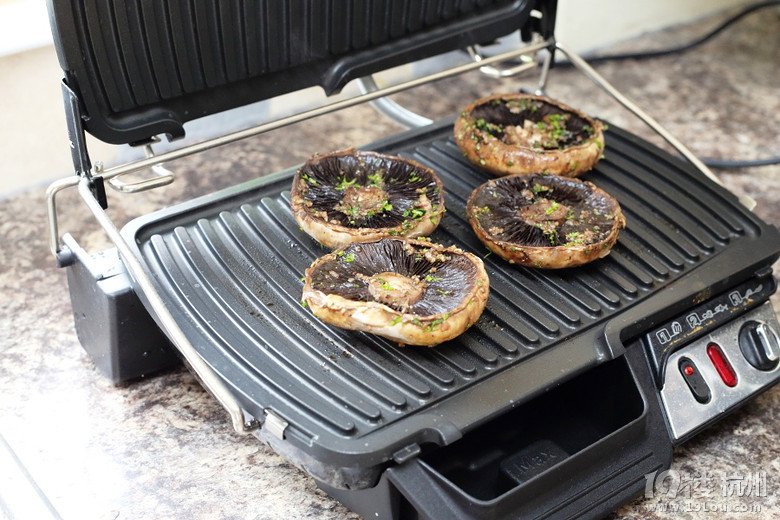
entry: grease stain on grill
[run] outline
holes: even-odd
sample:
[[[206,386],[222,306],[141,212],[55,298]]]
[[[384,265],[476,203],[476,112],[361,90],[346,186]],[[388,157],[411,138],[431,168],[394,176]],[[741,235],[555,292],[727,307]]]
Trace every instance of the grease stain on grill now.
[[[344,351],[340,351],[337,355],[337,353],[333,353],[328,356],[328,357],[332,362],[337,363],[338,363],[339,359],[353,359],[355,356],[351,353],[345,350]]]

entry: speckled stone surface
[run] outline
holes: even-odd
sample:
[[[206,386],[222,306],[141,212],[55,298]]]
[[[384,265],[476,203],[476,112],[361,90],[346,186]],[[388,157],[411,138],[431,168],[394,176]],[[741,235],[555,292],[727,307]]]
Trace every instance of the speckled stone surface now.
[[[183,368],[116,388],[103,378],[80,347],[74,331],[64,272],[56,268],[47,247],[43,190],[38,188],[0,201],[0,433],[57,512],[65,519],[210,518],[239,519],[354,519],[359,517],[317,489],[312,479],[253,438],[232,432],[227,415]],[[780,79],[777,50],[780,46],[780,10],[774,9],[746,18],[723,35],[689,53],[642,62],[608,63],[598,69],[631,99],[643,106],[700,156],[751,159],[780,154]],[[723,518],[780,518],[780,446],[776,417],[780,414],[780,388],[775,387],[677,449],[672,469],[689,482],[689,496],[657,493],[624,506],[610,516],[614,519],[714,518],[715,507]],[[170,204],[297,164],[313,153],[365,143],[400,130],[368,107],[359,107],[176,162],[179,179],[172,186],[138,196],[111,196],[110,214],[119,222]],[[400,102],[433,118],[450,115],[476,97],[533,85],[533,79],[491,80],[472,74],[396,96]],[[658,142],[648,129],[572,70],[555,70],[548,94]],[[776,166],[718,172],[727,187],[757,199],[756,213],[769,223],[780,225],[780,169]],[[72,192],[60,197],[61,230],[72,231],[89,252],[106,247],[106,240]],[[717,24],[721,16],[627,43],[623,49],[640,49],[684,42]],[[765,487],[748,491],[725,485],[728,476],[759,484],[763,473]]]

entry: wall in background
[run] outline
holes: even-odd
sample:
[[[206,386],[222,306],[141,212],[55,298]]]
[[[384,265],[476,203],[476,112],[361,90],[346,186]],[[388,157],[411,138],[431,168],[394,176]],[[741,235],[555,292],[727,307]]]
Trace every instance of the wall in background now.
[[[46,2],[42,0],[0,0],[0,57],[52,44],[52,38],[50,32]]]
[[[72,167],[68,148],[59,82],[62,74],[52,48],[45,0],[0,0],[0,110],[5,124],[0,129],[0,146],[4,172],[22,172],[12,175],[0,175],[0,197],[15,190],[25,189],[71,173]],[[714,12],[743,4],[745,0],[559,0],[558,36],[577,51],[586,52],[654,30],[704,17]],[[90,152],[94,160],[102,160],[108,165],[115,164],[119,149],[99,142],[88,136]],[[203,124],[192,123],[187,135],[195,139],[205,137],[198,132],[214,132],[210,122],[203,120]],[[288,113],[294,105],[288,100],[274,104],[275,118]],[[225,118],[235,125],[244,120],[231,115]],[[242,117],[256,117],[249,111],[245,111]]]
[[[598,49],[639,35],[644,33],[695,20],[728,8],[750,4],[743,0],[558,0],[558,13],[556,23],[556,37],[574,50],[582,53]]]

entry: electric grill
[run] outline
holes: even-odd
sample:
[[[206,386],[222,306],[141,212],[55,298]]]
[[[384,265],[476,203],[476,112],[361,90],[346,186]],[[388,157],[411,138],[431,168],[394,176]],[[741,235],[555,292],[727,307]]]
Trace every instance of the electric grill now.
[[[57,51],[65,74],[63,89],[76,175],[53,184],[48,192],[52,252],[67,272],[80,341],[102,371],[115,382],[129,380],[183,360],[229,413],[236,431],[252,433],[314,477],[321,488],[367,518],[524,517],[599,517],[643,491],[647,474],[670,467],[672,448],[778,381],[778,323],[768,298],[776,289],[770,266],[780,253],[779,231],[755,218],[687,149],[553,37],[555,3],[537,1],[420,2],[113,2],[52,0],[49,4]],[[541,271],[517,267],[487,256],[492,291],[484,315],[463,336],[432,349],[401,347],[371,335],[340,330],[323,324],[299,305],[303,270],[325,251],[298,228],[289,209],[290,169],[137,218],[119,231],[106,215],[106,183],[124,193],[149,189],[173,180],[160,164],[365,101],[384,100],[380,108],[398,119],[422,126],[362,147],[412,158],[436,170],[445,185],[448,213],[431,239],[479,254],[486,252],[465,221],[464,204],[472,189],[489,178],[465,160],[452,139],[452,119],[428,123],[387,102],[386,95],[479,67],[500,76],[541,66],[540,92],[544,90],[555,52],[562,52],[581,70],[665,137],[687,160],[680,159],[614,126],[607,130],[605,156],[585,177],[618,199],[629,223],[609,257],[576,269]],[[314,85],[334,94],[352,80],[360,81],[364,94],[154,157],[151,147],[156,136],[182,137],[186,121]],[[70,235],[57,230],[55,199],[60,190],[77,186],[84,201],[117,248],[89,256]],[[383,89],[376,87],[369,75],[399,64],[469,47],[473,62]],[[144,145],[150,157],[104,171],[91,165],[83,130],[107,142]],[[474,46],[520,30],[521,47],[486,59]],[[120,176],[152,167],[155,176],[140,182],[124,182]],[[507,70],[493,66],[509,60],[521,60]]]

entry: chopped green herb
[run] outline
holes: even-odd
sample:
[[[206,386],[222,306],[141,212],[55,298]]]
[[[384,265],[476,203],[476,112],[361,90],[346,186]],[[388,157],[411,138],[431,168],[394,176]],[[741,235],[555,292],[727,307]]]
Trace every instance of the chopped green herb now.
[[[355,259],[355,255],[354,253],[350,253],[346,255],[345,255],[342,260],[347,263],[350,263],[354,261]]]
[[[426,275],[425,280],[427,282],[431,282],[440,281],[444,279],[442,277],[438,277],[432,276],[429,274],[430,275]]]
[[[368,186],[382,187],[381,186],[383,180],[381,174],[381,170],[378,170],[377,173],[372,174],[367,176],[367,178],[369,182]]]
[[[581,232],[571,232],[566,235],[567,245],[572,245],[574,246],[581,245],[585,242]]]
[[[436,319],[431,322],[426,329],[429,332],[437,330],[439,325],[445,322],[449,317],[449,312],[442,317]]]
[[[414,229],[415,225],[414,221],[410,220],[404,220],[402,224],[402,232],[405,233],[413,229]]]
[[[490,212],[490,210],[489,206],[485,206],[478,208],[474,211],[475,215],[478,219]]]
[[[396,316],[390,323],[391,326],[399,323],[402,321],[402,317],[400,316]]]
[[[335,187],[335,189],[339,191],[343,191],[347,189],[349,187],[355,185],[356,181],[356,179],[349,181],[346,180],[346,176],[343,176],[340,181]]]
[[[492,135],[494,133],[502,133],[503,129],[501,125],[490,123],[486,121],[482,118],[474,121],[474,126]]]
[[[425,214],[425,210],[416,208],[412,208],[404,211],[403,214],[404,217],[410,217],[414,219],[421,219]]]

